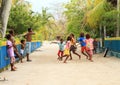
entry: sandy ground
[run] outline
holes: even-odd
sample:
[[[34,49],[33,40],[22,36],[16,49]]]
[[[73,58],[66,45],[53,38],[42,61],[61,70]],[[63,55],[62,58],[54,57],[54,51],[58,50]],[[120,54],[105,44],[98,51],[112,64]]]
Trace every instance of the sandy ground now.
[[[94,62],[89,62],[91,61],[86,60],[85,56],[82,55],[82,59],[80,61],[77,56],[73,55],[73,60],[71,61],[69,60],[66,65],[60,61],[57,60],[57,55],[56,55],[58,48],[59,47],[55,44],[53,44],[45,43],[42,47],[30,55],[32,62],[26,62],[24,58],[24,63],[20,64],[22,63],[15,64],[18,68],[18,70],[14,72],[11,72],[10,69],[4,72],[0,73],[0,76],[6,76],[8,79],[8,81],[0,81],[0,85],[120,85],[120,59],[114,57],[110,57],[104,58],[103,59],[102,54],[95,54],[93,58]],[[80,49],[81,48],[78,48],[78,53]]]

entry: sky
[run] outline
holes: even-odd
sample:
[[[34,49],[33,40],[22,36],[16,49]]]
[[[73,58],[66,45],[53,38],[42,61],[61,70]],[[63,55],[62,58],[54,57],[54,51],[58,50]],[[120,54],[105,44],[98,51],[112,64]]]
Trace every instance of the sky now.
[[[37,12],[41,13],[42,7],[46,7],[45,8],[47,7],[49,10],[49,12],[53,12],[55,8],[59,7],[57,6],[63,3],[66,3],[70,1],[71,0],[24,0],[30,2],[32,5],[32,10],[35,12]]]

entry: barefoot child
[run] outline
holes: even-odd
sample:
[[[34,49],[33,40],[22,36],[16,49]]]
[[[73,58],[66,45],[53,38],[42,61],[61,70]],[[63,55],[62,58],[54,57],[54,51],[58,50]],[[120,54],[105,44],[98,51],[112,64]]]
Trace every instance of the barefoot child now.
[[[35,34],[32,30],[32,28],[28,28],[28,32],[26,33],[24,37],[26,38],[26,44],[27,56],[27,61],[30,62],[32,61],[29,59],[29,55],[31,51],[31,47],[32,35],[36,35]]]
[[[89,37],[91,36],[88,34],[86,34],[86,41],[85,39],[86,45],[86,51],[89,56],[89,60],[92,62],[93,62],[92,58],[93,54],[93,39]]]
[[[69,36],[68,35],[67,40],[64,52],[64,56],[60,57],[63,58],[61,57],[66,57],[66,58],[63,63],[67,63],[66,62],[70,55],[70,51],[71,43],[71,37]]]
[[[70,47],[70,60],[72,60],[72,53],[76,55],[79,57],[79,60],[81,58],[81,55],[80,55],[76,52],[77,47],[76,47],[76,40],[74,34],[70,34],[70,37],[71,37],[71,47]],[[71,52],[72,52],[72,53]]]
[[[8,55],[10,58],[11,71],[15,71],[16,67],[14,66],[15,60],[14,52],[12,40],[12,36],[8,34],[6,37],[7,39],[6,46],[7,44],[7,51]]]
[[[58,59],[61,60],[62,55],[63,57],[64,46],[63,39],[60,39],[60,42],[58,43],[59,47],[59,50],[57,56],[58,54]]]
[[[24,55],[24,51],[26,43],[25,40],[21,40],[21,48],[20,53],[22,57]]]
[[[78,40],[81,46],[81,53],[86,56],[86,58],[87,60],[89,56],[86,54],[86,44],[85,40],[86,40],[84,36],[84,33],[81,33],[79,39]]]

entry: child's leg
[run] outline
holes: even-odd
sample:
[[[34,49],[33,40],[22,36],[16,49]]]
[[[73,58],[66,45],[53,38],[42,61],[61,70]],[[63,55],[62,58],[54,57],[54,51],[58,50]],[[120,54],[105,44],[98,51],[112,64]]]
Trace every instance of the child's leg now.
[[[60,49],[57,54],[58,56],[57,60],[58,59],[60,58]]]
[[[81,57],[82,56],[77,53],[76,52],[75,50],[71,51],[73,52],[73,54],[77,55],[79,58],[80,60]]]
[[[93,62],[92,58],[93,54],[93,50],[91,50],[89,51],[90,55],[90,59],[88,59],[92,62]]]
[[[11,57],[11,64],[10,62],[11,67],[11,71],[15,71],[14,65],[15,59],[15,57]]]
[[[62,57],[64,52],[62,51],[61,51],[61,55]]]
[[[86,58],[87,60],[89,56],[85,53],[86,49],[85,45],[84,47],[81,47],[81,53],[86,56]]]
[[[33,61],[29,59],[29,53],[27,53],[27,61],[29,62]]]
[[[22,64],[22,57],[19,53],[18,51],[14,50],[14,52],[19,58],[19,59],[21,62]]]
[[[81,53],[86,56],[86,58],[87,60],[89,56],[83,52]]]
[[[66,62],[69,57],[69,55],[66,55],[66,58],[63,63],[67,63]]]
[[[72,55],[70,50],[70,60],[72,60]]]

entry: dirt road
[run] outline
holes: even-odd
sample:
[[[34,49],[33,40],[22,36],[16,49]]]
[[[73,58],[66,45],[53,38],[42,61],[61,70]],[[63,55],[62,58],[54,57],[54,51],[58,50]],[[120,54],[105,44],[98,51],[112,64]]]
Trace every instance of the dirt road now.
[[[57,44],[53,44],[45,43],[43,46],[33,53],[30,56],[32,60],[32,62],[26,62],[24,58],[24,63],[21,64],[21,63],[16,64],[17,68],[18,67],[17,71],[13,72],[10,71],[10,70],[0,73],[0,76],[6,76],[8,79],[8,81],[0,81],[0,85],[120,85],[120,59],[113,57],[109,57],[103,58],[101,54],[95,54],[93,58],[94,62],[89,62],[91,61],[86,60],[85,56],[82,55],[82,59],[80,61],[77,56],[73,55],[73,60],[71,61],[69,60],[66,65],[60,61],[57,60],[57,52],[58,48]],[[79,52],[80,48],[78,48],[78,53]]]

